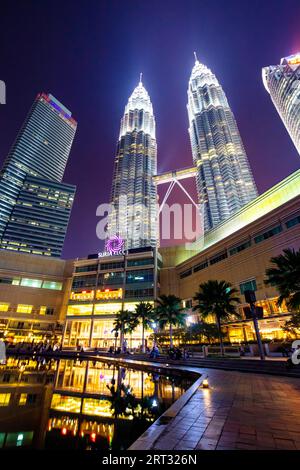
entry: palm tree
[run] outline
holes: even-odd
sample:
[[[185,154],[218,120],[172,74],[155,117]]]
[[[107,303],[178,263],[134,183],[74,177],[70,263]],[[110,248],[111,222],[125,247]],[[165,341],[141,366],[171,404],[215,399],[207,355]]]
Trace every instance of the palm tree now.
[[[237,290],[229,283],[225,281],[211,280],[199,285],[199,291],[195,294],[194,299],[197,303],[193,308],[194,311],[199,311],[202,319],[205,319],[211,315],[215,316],[216,322],[218,329],[220,342],[221,354],[224,357],[224,347],[222,338],[221,321],[228,319],[232,316],[239,317],[240,315],[236,312],[236,307],[240,300],[237,296]]]
[[[286,321],[284,327],[283,325],[283,330],[290,334],[291,335],[295,338],[297,338],[299,337],[300,327],[300,312],[297,312],[293,313],[289,320]]]
[[[120,332],[120,343],[121,351],[124,341],[124,335],[129,332],[132,332],[136,327],[138,323],[137,319],[135,317],[131,311],[127,310],[120,310],[117,314],[114,323],[114,327],[112,331],[115,331],[117,337],[117,333]]]
[[[155,320],[154,310],[152,304],[141,301],[140,303],[136,304],[135,311],[135,315],[138,321],[141,320],[142,328],[142,351],[144,354],[145,350],[145,338],[144,340],[145,329],[149,328]]]
[[[188,335],[189,335],[190,339],[196,340],[200,340],[200,341],[204,338],[210,345],[212,340],[218,338],[219,336],[219,331],[217,325],[216,325],[212,323],[208,323],[204,321],[200,321],[200,322],[190,325],[187,331]]]
[[[266,270],[267,279],[265,283],[276,287],[280,295],[277,302],[279,306],[285,301],[288,308],[292,310],[299,311],[300,307],[300,249],[297,251],[291,248],[283,250],[283,254],[275,257],[272,257],[270,261],[274,265]]]
[[[182,311],[181,304],[181,299],[173,295],[162,295],[157,301],[157,306],[155,310],[155,316],[161,329],[162,328],[169,324],[170,346],[172,349],[173,345],[173,326],[185,326],[185,322],[186,316]]]

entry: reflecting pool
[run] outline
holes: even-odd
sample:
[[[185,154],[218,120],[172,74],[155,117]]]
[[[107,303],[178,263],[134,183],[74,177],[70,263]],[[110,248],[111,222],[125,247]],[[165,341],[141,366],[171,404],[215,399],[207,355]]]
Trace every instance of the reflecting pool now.
[[[0,449],[14,448],[59,449],[79,449],[92,451],[126,449],[176,400],[189,388],[193,381],[193,377],[183,377],[174,373],[167,375],[151,370],[141,370],[100,361],[44,358],[40,357],[20,357],[8,357],[6,365],[0,365]]]

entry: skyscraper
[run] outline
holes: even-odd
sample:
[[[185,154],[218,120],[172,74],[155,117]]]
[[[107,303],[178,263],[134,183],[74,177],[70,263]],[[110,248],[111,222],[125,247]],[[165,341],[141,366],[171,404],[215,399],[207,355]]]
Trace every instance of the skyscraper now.
[[[50,94],[41,93],[37,97],[5,161],[0,174],[0,248],[51,256],[60,256],[69,218],[75,191],[75,187],[61,182],[63,177],[77,125],[69,110]]]
[[[148,246],[156,246],[158,236],[156,203],[157,199],[156,187],[153,181],[153,177],[157,171],[157,148],[155,134],[155,121],[152,104],[140,76],[140,82],[131,95],[125,108],[121,123],[114,168],[111,198],[111,210],[108,223],[108,237],[118,235],[124,239],[126,248],[136,248]]]
[[[199,170],[196,177],[199,203],[203,212],[204,222],[204,230],[207,231],[229,217],[239,209],[257,196],[257,191],[247,157],[234,116],[230,108],[225,94],[215,75],[204,65],[200,63],[195,54],[195,63],[190,77],[188,89],[188,102],[187,106],[189,122],[189,132],[194,163]]]
[[[298,152],[300,155],[300,52],[298,53],[281,59],[280,65],[265,67],[262,70],[262,76],[264,85],[269,94]]]

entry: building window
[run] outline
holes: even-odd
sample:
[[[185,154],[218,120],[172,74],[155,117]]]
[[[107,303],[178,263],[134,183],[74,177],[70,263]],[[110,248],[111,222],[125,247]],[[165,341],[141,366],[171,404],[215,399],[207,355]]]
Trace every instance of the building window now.
[[[31,445],[33,438],[34,431],[29,431],[31,432],[11,433],[7,433],[7,435],[5,443],[5,447],[16,447],[27,446]]]
[[[242,295],[248,290],[255,291],[257,290],[256,280],[255,279],[251,279],[253,280],[250,280],[240,283],[239,288],[240,286],[240,291]]]
[[[182,303],[182,307],[188,309],[192,308],[192,299],[185,299],[187,300],[183,300]]]
[[[227,258],[227,252],[224,252],[219,254],[214,257],[210,258],[209,262],[210,262],[211,265],[215,264]]]
[[[27,395],[26,404],[35,404],[37,400],[37,394],[29,394]]]
[[[19,406],[23,406],[26,405],[27,399],[27,395],[28,394],[24,393],[20,395],[19,402]]]
[[[98,268],[98,264],[91,264],[93,265],[77,266],[76,265],[75,272],[82,272],[97,271]]]
[[[83,305],[69,305],[67,311],[67,315],[91,315],[92,313],[93,305],[91,304],[87,304]]]
[[[80,413],[81,403],[81,398],[77,397],[70,396],[66,396],[54,393],[52,397],[51,408],[52,409],[72,413]]]
[[[22,304],[18,304],[17,309],[17,313],[28,313],[28,314],[32,313],[33,306],[31,305]]]
[[[43,315],[53,315],[54,313],[54,309],[53,307],[41,306],[40,309],[40,314]]]
[[[21,286],[29,287],[40,288],[42,287],[42,282],[44,281],[36,279],[22,278],[21,281]]]
[[[63,285],[62,282],[50,281],[43,281],[43,283],[42,288],[47,289],[58,290],[62,290]]]
[[[10,304],[8,303],[2,303],[1,301],[0,306],[0,311],[3,312],[7,312]]]
[[[201,263],[200,263],[194,266],[193,269],[194,272],[197,272],[204,269],[208,267],[208,262],[206,261]]]
[[[11,395],[10,393],[0,393],[0,407],[3,406],[8,406],[9,404],[10,399]]]
[[[154,263],[154,258],[149,258],[145,259],[129,260],[127,262],[127,266],[129,267],[136,266],[149,265],[153,265]]]
[[[108,270],[115,269],[124,268],[124,262],[112,262],[108,263],[101,263],[100,268],[100,270]]]
[[[287,228],[290,228],[296,225],[300,224],[300,216],[296,216],[298,217],[295,217],[287,221],[285,224]]]
[[[153,288],[149,288],[147,289],[130,289],[125,291],[125,298],[130,298],[137,299],[142,298],[153,297],[154,293],[154,292]]]
[[[251,246],[251,241],[249,240],[244,242],[239,245],[229,249],[229,252],[230,256],[231,256],[242,251]]]
[[[181,273],[180,274],[180,279],[183,279],[191,275],[192,273],[192,269],[189,269],[185,271]]]
[[[129,283],[149,282],[153,282],[154,277],[153,274],[153,270],[151,269],[145,269],[143,270],[139,270],[131,271],[127,272],[126,278],[126,282]]]
[[[107,272],[109,273],[100,274],[98,280],[98,286],[122,285],[123,283],[124,277],[124,273],[122,272]]]
[[[19,406],[29,405],[33,405],[36,402],[37,396],[35,393],[21,393],[19,400]]]
[[[281,232],[282,230],[282,226],[280,225],[277,226],[261,234],[254,237],[254,239],[255,243],[259,243]]]
[[[98,304],[96,304],[94,310],[94,315],[114,315],[121,310],[122,306],[122,304],[120,303],[108,303],[104,304],[100,303]]]
[[[74,277],[72,285],[72,288],[91,287],[95,287],[96,283],[96,276],[94,275],[89,275],[85,276],[82,276]]]
[[[0,279],[0,283],[15,285],[19,285],[21,280],[20,278],[1,277]]]

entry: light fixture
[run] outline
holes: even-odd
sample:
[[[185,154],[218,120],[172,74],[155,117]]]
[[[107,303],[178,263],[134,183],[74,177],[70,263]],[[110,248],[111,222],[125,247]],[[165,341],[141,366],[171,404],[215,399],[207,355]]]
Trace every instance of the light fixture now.
[[[207,388],[205,389],[209,388],[209,385],[208,378],[204,378],[206,379],[203,379],[202,384],[202,388]]]

